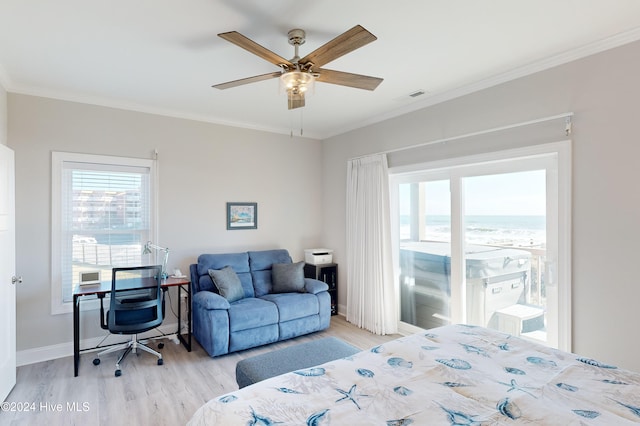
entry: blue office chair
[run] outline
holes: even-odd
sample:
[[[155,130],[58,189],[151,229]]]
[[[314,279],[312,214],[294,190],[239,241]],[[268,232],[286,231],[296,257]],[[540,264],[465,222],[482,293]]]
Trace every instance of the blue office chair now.
[[[158,326],[162,323],[164,316],[164,293],[161,287],[162,271],[162,265],[149,266],[125,267],[112,269],[112,283],[110,295],[110,305],[105,317],[102,297],[100,310],[101,318],[101,327],[110,331],[109,333],[133,335],[130,341],[107,349],[99,353],[93,361],[94,365],[100,364],[100,357],[106,354],[117,351],[124,350],[117,360],[115,374],[116,378],[121,375],[120,363],[130,352],[137,353],[138,349],[145,351],[158,357],[157,364],[162,366],[163,362],[162,355],[144,344],[146,341],[138,341],[137,334],[145,332]]]

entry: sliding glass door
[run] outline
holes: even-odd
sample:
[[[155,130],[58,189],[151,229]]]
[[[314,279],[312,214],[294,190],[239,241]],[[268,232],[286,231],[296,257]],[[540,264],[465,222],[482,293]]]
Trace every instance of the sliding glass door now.
[[[567,349],[570,327],[569,264],[566,247],[561,247],[559,235],[568,235],[568,202],[560,198],[568,195],[567,182],[558,180],[559,161],[558,146],[550,151],[541,153],[538,147],[528,156],[521,152],[496,154],[496,158],[468,159],[452,165],[424,165],[419,170],[392,174],[392,210],[395,214],[397,234],[395,252],[397,269],[401,328],[409,331],[413,328],[427,329],[451,323],[463,323],[488,327]]]
[[[450,264],[445,261],[445,253],[437,254],[440,249],[451,247],[450,179],[440,180],[425,180],[418,182],[400,183],[398,187],[399,192],[400,226],[399,230],[401,243],[399,249],[399,255],[401,275],[400,284],[400,318],[403,322],[428,329],[449,323],[451,314],[450,285]]]

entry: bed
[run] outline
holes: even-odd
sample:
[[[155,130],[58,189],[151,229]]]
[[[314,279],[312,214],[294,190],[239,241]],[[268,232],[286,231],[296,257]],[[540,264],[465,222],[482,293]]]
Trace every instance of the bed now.
[[[640,423],[640,374],[588,358],[550,348],[506,334],[480,327],[449,325],[398,339],[342,359],[275,377],[213,399],[198,409],[190,421],[189,425],[412,425],[549,424],[570,425],[588,424],[619,425]]]

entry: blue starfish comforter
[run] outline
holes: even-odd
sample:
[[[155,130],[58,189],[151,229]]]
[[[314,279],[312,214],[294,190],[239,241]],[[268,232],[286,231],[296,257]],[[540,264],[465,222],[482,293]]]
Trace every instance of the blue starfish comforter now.
[[[590,424],[619,425],[640,423],[640,374],[577,355],[553,349],[496,331],[478,327],[452,325],[397,339],[347,358],[279,376],[213,399],[196,411],[189,425],[483,425],[510,425],[515,424],[572,425]]]

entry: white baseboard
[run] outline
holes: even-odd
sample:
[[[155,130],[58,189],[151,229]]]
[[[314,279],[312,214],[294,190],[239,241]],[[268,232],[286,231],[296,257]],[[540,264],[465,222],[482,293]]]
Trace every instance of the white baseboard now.
[[[59,344],[17,351],[16,356],[17,367],[65,357],[73,356],[73,341]],[[81,348],[95,348],[99,343],[113,344],[127,341],[130,337],[123,335],[109,335],[107,332],[108,338],[104,339],[105,336],[81,340],[80,345]],[[155,337],[159,335],[158,330],[169,337],[175,336],[177,328],[177,323],[164,324],[156,330],[152,330],[140,335],[140,339]],[[102,348],[96,348],[97,351]]]

